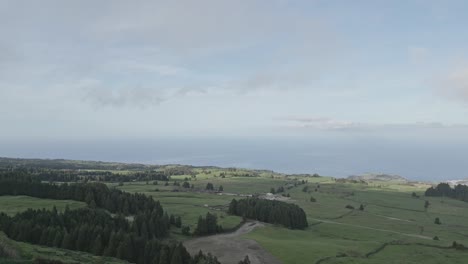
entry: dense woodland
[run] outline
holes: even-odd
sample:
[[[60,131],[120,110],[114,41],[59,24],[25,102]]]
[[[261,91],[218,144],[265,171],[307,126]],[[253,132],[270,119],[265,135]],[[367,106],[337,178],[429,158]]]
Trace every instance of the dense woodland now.
[[[229,206],[229,213],[231,214],[274,224],[280,224],[291,229],[303,229],[309,226],[308,224],[304,210],[297,205],[279,201],[259,199],[257,198],[248,198],[239,200],[233,199]]]
[[[0,212],[0,230],[4,231],[11,239],[47,246],[56,247],[87,252],[97,255],[115,257],[137,263],[181,264],[202,263],[206,259],[211,259],[214,263],[218,263],[215,258],[201,254],[192,258],[181,243],[162,243],[154,238],[152,229],[159,226],[143,223],[136,220],[130,224],[123,216],[113,218],[106,211],[87,208],[72,210],[67,209],[62,213],[52,210],[34,210],[30,209],[13,217]]]
[[[25,195],[40,198],[81,201],[86,203],[93,208],[97,207],[105,209],[112,213],[118,213],[126,215],[136,215],[144,213],[149,213],[156,212],[157,215],[163,215],[163,210],[161,205],[150,197],[140,194],[131,194],[115,189],[109,189],[106,184],[98,183],[62,184],[42,183],[33,177],[22,173],[4,173],[0,175],[0,195]]]
[[[425,195],[426,196],[444,197],[448,197],[468,202],[468,186],[464,185],[458,185],[453,188],[448,184],[446,183],[440,183],[435,187],[431,187],[426,190]]]
[[[224,231],[223,230],[222,226],[218,225],[217,222],[217,216],[208,212],[205,217],[200,216],[197,223],[197,226],[194,232],[195,235],[207,235],[214,234],[220,232]]]
[[[66,209],[63,213],[56,210],[27,210],[12,217],[0,212],[0,230],[12,239],[29,243],[88,252],[94,254],[115,257],[137,263],[181,264],[204,263],[219,263],[215,257],[201,253],[191,257],[181,243],[160,243],[161,238],[167,237],[171,225],[182,226],[182,221],[180,217],[168,216],[159,203],[151,198],[141,194],[131,194],[115,189],[109,189],[105,184],[97,183],[54,184],[50,183],[42,183],[36,178],[22,172],[16,172],[0,173],[0,195],[26,195],[39,198],[64,199],[82,201],[88,204],[87,208],[72,210]],[[131,215],[135,218],[130,223],[124,215]],[[116,213],[115,217],[111,216],[108,212]]]

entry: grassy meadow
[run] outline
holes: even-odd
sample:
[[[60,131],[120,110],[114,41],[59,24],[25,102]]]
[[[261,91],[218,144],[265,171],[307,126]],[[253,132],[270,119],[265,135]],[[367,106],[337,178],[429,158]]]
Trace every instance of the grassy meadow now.
[[[193,231],[197,223],[198,217],[209,212],[216,214],[220,225],[226,230],[235,229],[241,222],[241,217],[228,215],[226,211],[231,199],[241,199],[253,194],[266,194],[273,188],[284,187],[284,194],[289,194],[290,198],[283,198],[288,202],[297,204],[305,210],[310,226],[305,230],[292,230],[268,224],[242,236],[254,240],[285,264],[322,263],[468,263],[468,251],[451,249],[453,240],[468,246],[468,203],[448,198],[424,197],[424,192],[430,185],[422,183],[410,183],[374,181],[354,183],[337,181],[331,177],[316,177],[300,175],[284,175],[267,171],[256,171],[213,168],[194,168],[191,175],[172,176],[167,186],[163,180],[155,184],[151,181],[139,181],[120,183],[106,183],[110,187],[133,193],[142,193],[150,196],[159,201],[167,212],[182,217],[183,225],[188,225]],[[71,209],[86,206],[82,202],[43,199],[21,196],[0,196],[0,210],[10,215],[31,208],[38,209],[55,207],[62,211],[67,204]],[[21,250],[22,254],[55,256],[59,259],[67,258],[80,263],[97,263],[102,260],[92,256],[80,253],[35,246],[23,243],[13,242]],[[191,238],[182,235],[180,229],[172,228],[172,239],[185,240]],[[208,183],[213,183],[215,191],[223,185],[223,193],[208,192],[204,189]],[[183,181],[188,181],[193,188],[182,188]],[[437,216],[441,220],[441,225],[433,223]],[[430,204],[427,209],[424,205],[426,199]],[[348,204],[355,209],[345,208]],[[177,181],[181,186],[173,185]],[[310,201],[312,196],[316,202]],[[418,196],[413,198],[413,192]],[[363,210],[359,209],[362,204]]]
[[[220,210],[229,203],[232,198],[241,199],[241,196],[223,195],[203,191],[207,183],[212,183],[216,189],[222,184],[225,193],[242,195],[267,193],[273,187],[287,186],[296,180],[300,181],[304,180],[308,183],[284,190],[291,196],[288,202],[296,203],[305,210],[310,226],[307,230],[291,230],[278,226],[268,225],[243,236],[255,240],[284,263],[419,263],[423,255],[426,263],[440,263],[444,260],[449,260],[453,263],[468,263],[468,252],[447,248],[455,241],[468,245],[468,223],[463,220],[468,218],[468,203],[447,198],[424,197],[423,193],[430,185],[419,183],[380,182],[356,183],[339,183],[330,177],[322,177],[282,176],[265,174],[254,177],[242,177],[230,174],[227,170],[209,174],[198,174],[195,180],[188,175],[172,177],[169,186],[164,186],[162,182],[156,185],[139,182],[126,183],[116,187],[124,191],[145,193],[160,201],[168,212],[182,216],[186,223],[194,228],[198,216],[210,211],[218,214],[220,222],[227,229],[239,224],[240,218],[227,215]],[[174,181],[183,182],[185,178],[190,178],[189,183],[194,185],[194,190],[189,190],[173,185]],[[423,205],[427,199],[431,205],[426,210]],[[433,222],[437,216],[443,224],[438,225]],[[354,210],[346,209],[346,205],[354,206]],[[418,194],[419,198],[412,197],[412,192]],[[310,202],[311,197],[315,198],[317,202]],[[302,191],[308,185],[308,192]],[[364,210],[358,210],[362,203]],[[436,235],[440,240],[433,240]],[[220,177],[221,172],[226,177]]]
[[[13,215],[19,212],[25,211],[29,208],[34,209],[42,209],[44,208],[50,210],[55,206],[58,211],[63,211],[68,204],[70,209],[75,209],[86,206],[86,204],[82,202],[67,200],[61,200],[43,199],[26,196],[0,196],[0,211],[5,213],[9,215]]]

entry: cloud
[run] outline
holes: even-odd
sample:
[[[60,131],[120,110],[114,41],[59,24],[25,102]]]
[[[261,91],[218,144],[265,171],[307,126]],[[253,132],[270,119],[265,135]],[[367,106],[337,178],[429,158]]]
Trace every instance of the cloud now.
[[[34,85],[38,90],[47,85],[65,84],[63,89],[84,89],[74,85],[84,79],[99,79],[103,88],[86,88],[86,102],[96,105],[119,107],[134,105],[155,105],[181,94],[189,95],[212,92],[248,92],[254,90],[285,90],[308,85],[324,72],[334,56],[339,56],[337,38],[323,17],[299,12],[298,8],[279,0],[266,1],[252,0],[228,1],[209,0],[191,1],[140,1],[136,4],[121,0],[109,1],[83,1],[72,3],[50,0],[30,4],[27,8],[20,2],[8,1],[0,3],[0,30],[3,34],[0,53],[0,74],[3,79],[15,84]],[[134,99],[124,99],[125,95]]]
[[[292,127],[305,128],[323,130],[350,130],[361,129],[368,126],[367,125],[359,123],[349,121],[345,121],[337,120],[325,117],[288,117],[284,118],[280,118],[279,120],[285,121],[288,123],[285,125]]]
[[[287,117],[275,119],[280,122],[282,126],[286,126],[291,128],[320,130],[339,131],[367,131],[386,130],[391,131],[398,130],[403,131],[408,130],[431,129],[468,129],[468,124],[445,124],[438,122],[424,122],[402,123],[365,123],[339,120],[326,117]]]
[[[84,79],[76,83],[75,87],[78,89],[83,91],[82,100],[91,104],[96,108],[107,107],[134,107],[143,109],[159,105],[160,104],[169,100],[175,100],[187,96],[206,93],[206,90],[194,87],[187,87],[167,89],[168,88],[156,88],[140,86],[134,87],[128,87],[124,86],[120,87],[106,87],[105,84],[98,80],[92,79]]]
[[[438,81],[438,92],[454,100],[459,101],[463,103],[468,104],[468,67],[464,68],[460,68],[451,72],[446,76],[442,78]]]

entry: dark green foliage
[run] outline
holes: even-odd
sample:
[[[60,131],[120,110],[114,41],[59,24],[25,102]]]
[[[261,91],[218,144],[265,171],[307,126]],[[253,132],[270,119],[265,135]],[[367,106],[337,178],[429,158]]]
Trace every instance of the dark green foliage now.
[[[412,197],[415,198],[419,198],[419,194],[418,196],[415,192],[412,192]]]
[[[360,211],[363,211],[364,209],[364,207],[362,203],[359,208]]]
[[[177,228],[181,228],[182,224],[182,220],[180,216],[177,216],[175,220],[175,225]]]
[[[159,225],[145,223],[145,217],[136,216],[132,223],[128,222],[123,216],[111,217],[106,211],[87,208],[74,210],[67,210],[62,213],[44,210],[34,210],[30,209],[13,217],[0,212],[0,225],[3,232],[12,239],[29,243],[50,246],[56,244],[60,247],[75,250],[89,252],[95,255],[102,255],[115,257],[135,263],[151,263],[155,259],[167,261],[159,264],[189,264],[194,263],[182,244],[174,244],[164,245],[155,238],[154,234],[162,230],[166,230],[169,222],[167,215],[159,216],[153,212],[155,219],[164,219]],[[213,220],[209,216],[207,223]]]
[[[429,201],[426,200],[424,206],[425,210],[427,211],[428,208],[430,204]]]
[[[215,190],[214,189],[214,187],[212,183],[207,183],[206,188],[204,189],[211,191]]]
[[[316,202],[316,199],[315,198],[311,196],[310,198],[310,202]]]
[[[251,264],[250,260],[247,254],[244,259],[244,260],[238,262],[238,264]]]
[[[58,260],[54,260],[41,258],[36,258],[35,260],[34,258],[33,264],[64,264],[64,262]]]
[[[42,183],[25,176],[13,174],[9,175],[4,174],[0,176],[0,195],[26,195],[39,198],[82,201],[93,207],[103,208],[113,213],[120,213],[126,215],[133,215],[145,212],[155,212],[161,215],[163,210],[159,202],[155,202],[153,199],[142,194],[131,194],[115,189],[109,189],[106,184],[98,183],[94,183],[64,184],[58,185],[47,183]]]
[[[224,190],[223,186],[221,184],[218,189],[219,192],[223,192]]]
[[[353,209],[351,210],[355,209],[354,206],[350,205],[346,205],[345,208],[349,209]]]
[[[181,231],[183,235],[189,236],[190,234],[190,228],[189,226],[186,226],[182,227]]]
[[[437,217],[436,216],[434,223],[440,225],[441,223],[440,219]]]
[[[182,185],[183,188],[190,188],[190,184],[186,181],[184,181]]]
[[[204,219],[201,215],[198,220],[197,226],[194,232],[195,235],[205,235],[214,234],[222,231],[222,227],[217,224],[217,216],[208,212],[205,218]]]
[[[193,258],[193,263],[196,264],[221,264],[217,259],[215,256],[213,256],[209,253],[206,255],[200,250],[198,254],[196,254]]]
[[[17,195],[21,194],[41,198],[78,200],[86,202],[90,207],[73,210],[66,207],[64,212],[58,212],[56,208],[49,210],[27,210],[12,217],[0,212],[0,230],[12,239],[29,243],[88,252],[97,255],[116,257],[135,263],[184,264],[193,264],[193,260],[181,244],[172,244],[164,245],[157,239],[166,237],[170,226],[171,219],[163,210],[160,204],[151,198],[141,194],[130,194],[114,189],[109,189],[106,185],[98,183],[65,184],[59,185],[41,183],[25,175],[10,175],[0,174],[0,194]],[[180,227],[182,223],[181,218],[172,216],[173,224]],[[134,215],[133,221],[129,222],[123,215]],[[207,217],[208,227],[213,223],[212,217]],[[114,218],[107,211],[117,213]]]
[[[448,197],[456,199],[463,201],[468,202],[468,186],[459,184],[453,188],[448,184],[446,183],[440,183],[435,187],[431,187],[426,190],[425,195],[425,196],[442,197]]]
[[[467,248],[462,244],[458,243],[455,241],[453,241],[452,245],[452,249],[453,248],[457,250],[464,250]]]
[[[304,192],[308,192],[309,191],[309,187],[308,186],[304,186],[302,190]]]
[[[249,198],[238,200],[233,199],[229,207],[229,213],[235,215],[241,216],[269,223],[280,224],[292,229],[303,229],[309,226],[308,224],[305,212],[297,205],[279,201],[259,199],[257,198]]]
[[[438,241],[439,240],[438,236],[434,236],[433,239],[434,240]]]

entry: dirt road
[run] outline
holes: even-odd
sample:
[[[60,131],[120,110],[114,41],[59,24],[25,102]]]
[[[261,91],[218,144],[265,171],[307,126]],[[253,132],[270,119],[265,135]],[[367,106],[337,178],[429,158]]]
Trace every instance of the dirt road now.
[[[241,235],[246,234],[258,227],[262,227],[264,224],[254,221],[256,222],[247,222],[234,232],[226,234],[222,234],[203,237],[185,241],[184,244],[188,251],[192,254],[196,254],[201,249],[205,254],[209,252],[217,257],[220,262],[224,264],[236,264],[247,255],[248,255],[252,264],[281,264],[281,262],[259,245],[256,241],[248,239],[240,238]]]

